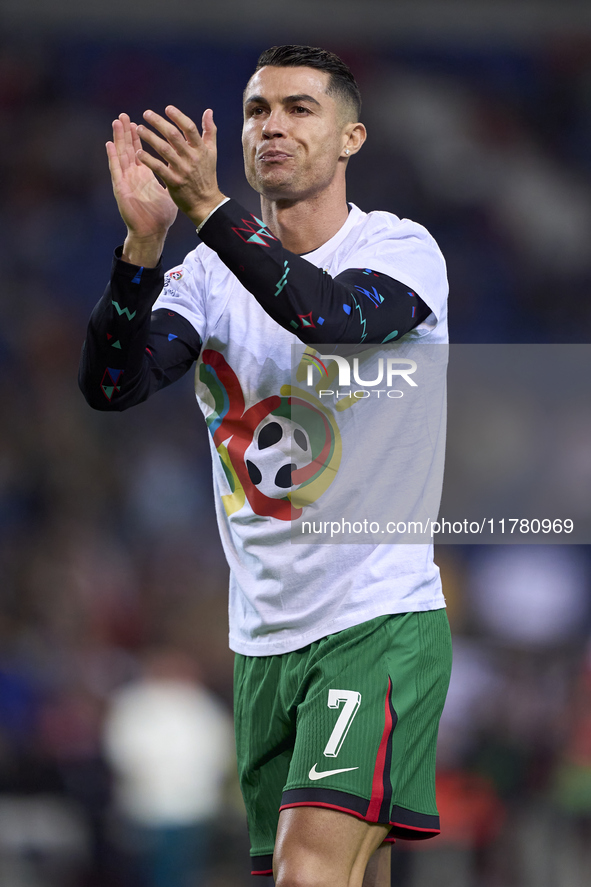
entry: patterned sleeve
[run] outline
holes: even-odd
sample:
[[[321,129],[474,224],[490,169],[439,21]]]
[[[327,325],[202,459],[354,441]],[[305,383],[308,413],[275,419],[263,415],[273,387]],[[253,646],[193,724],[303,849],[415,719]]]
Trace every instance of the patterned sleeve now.
[[[371,267],[347,269],[334,278],[301,257],[284,249],[260,219],[250,214],[234,200],[229,200],[217,209],[201,228],[200,237],[220,258],[274,320],[306,344],[336,343],[371,344],[395,341],[425,320],[432,311],[414,290],[388,275],[373,271]]]
[[[79,385],[88,403],[95,409],[119,411],[146,400],[151,394],[167,386],[187,372],[199,355],[201,340],[191,323],[178,313],[165,309],[151,310],[162,289],[163,273],[161,264],[152,269],[139,267],[122,261],[120,247],[114,257],[111,278],[103,296],[95,307],[90,319],[80,361]]]

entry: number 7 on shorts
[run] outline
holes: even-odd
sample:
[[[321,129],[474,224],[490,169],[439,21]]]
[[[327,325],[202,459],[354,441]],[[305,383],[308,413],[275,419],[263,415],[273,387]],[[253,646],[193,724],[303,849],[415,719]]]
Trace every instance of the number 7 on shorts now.
[[[327,757],[337,757],[342,745],[361,703],[361,694],[356,691],[347,690],[329,689],[328,696],[328,707],[332,709],[338,709],[343,702],[344,704],[324,750],[323,754]]]

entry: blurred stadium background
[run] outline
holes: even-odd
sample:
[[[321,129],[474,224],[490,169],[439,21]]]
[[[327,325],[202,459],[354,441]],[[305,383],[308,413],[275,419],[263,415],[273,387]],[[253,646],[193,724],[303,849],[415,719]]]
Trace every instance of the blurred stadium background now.
[[[261,50],[275,43],[302,42],[327,46],[349,61],[361,85],[369,142],[350,168],[350,198],[364,210],[386,209],[424,224],[436,237],[448,261],[452,342],[588,343],[591,335],[591,8],[587,2],[322,0],[184,2],[3,0],[0,6],[0,252],[2,267],[0,311],[0,884],[4,887],[180,887],[183,868],[193,872],[186,886],[227,887],[249,883],[245,826],[226,737],[233,663],[227,648],[226,571],[215,527],[206,434],[192,401],[190,377],[127,415],[97,415],[86,406],[75,380],[87,316],[105,286],[112,250],[124,237],[111,192],[103,146],[113,117],[174,103],[198,120],[205,107],[213,106],[219,130],[221,188],[256,210],[258,201],[243,181],[240,146],[241,91]],[[410,887],[583,887],[591,882],[591,559],[585,546],[449,546],[438,549],[455,637],[455,668],[441,731],[439,778],[443,834],[423,848],[395,847],[393,884]],[[182,772],[190,773],[194,723],[216,723],[218,755],[209,765],[216,778],[192,799],[166,798],[155,772],[177,780],[165,732],[148,739],[141,713],[157,707],[188,741],[173,756]],[[181,218],[167,241],[165,265],[176,264],[196,244],[192,226]],[[591,495],[589,438],[583,426],[580,461],[571,468]],[[196,852],[208,844],[209,856],[201,867]]]

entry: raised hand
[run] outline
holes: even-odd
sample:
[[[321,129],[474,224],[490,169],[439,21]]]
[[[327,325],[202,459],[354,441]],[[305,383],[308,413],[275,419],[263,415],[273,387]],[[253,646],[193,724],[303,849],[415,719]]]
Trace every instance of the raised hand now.
[[[174,106],[170,105],[164,109],[169,121],[152,111],[146,111],[143,116],[146,121],[158,131],[159,135],[142,125],[138,126],[137,134],[161,156],[161,160],[140,149],[136,155],[144,166],[163,180],[175,204],[198,226],[224,198],[217,185],[216,168],[217,161],[216,138],[216,129],[213,119],[213,112],[209,109],[204,112],[202,120],[202,136],[193,121]]]
[[[155,265],[159,258],[166,235],[177,214],[177,207],[166,188],[162,186],[147,166],[139,160],[138,153],[142,148],[136,124],[132,122],[127,114],[120,114],[118,119],[113,121],[113,141],[106,142],[106,146],[114,193],[121,216],[128,229],[128,236],[125,243],[123,258],[136,264]]]

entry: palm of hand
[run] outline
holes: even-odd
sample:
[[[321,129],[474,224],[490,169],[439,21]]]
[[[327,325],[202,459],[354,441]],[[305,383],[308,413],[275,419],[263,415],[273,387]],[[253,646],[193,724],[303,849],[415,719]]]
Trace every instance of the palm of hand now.
[[[119,118],[113,122],[113,141],[106,144],[114,193],[120,213],[130,233],[142,239],[163,236],[175,220],[178,210],[168,191],[159,182],[151,170],[137,159],[136,153],[141,147],[136,125],[130,121],[128,115],[122,113]]]
[[[178,210],[167,189],[160,184],[152,172],[142,164],[136,162],[125,171],[114,190],[115,197],[122,217],[129,230],[138,236],[143,237],[162,232],[166,233],[175,220]]]

